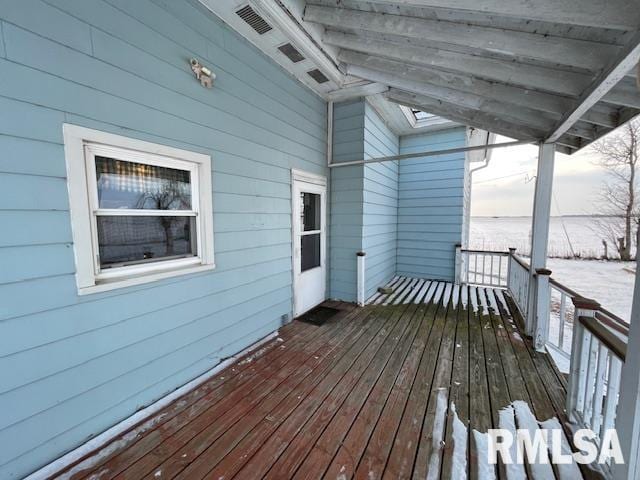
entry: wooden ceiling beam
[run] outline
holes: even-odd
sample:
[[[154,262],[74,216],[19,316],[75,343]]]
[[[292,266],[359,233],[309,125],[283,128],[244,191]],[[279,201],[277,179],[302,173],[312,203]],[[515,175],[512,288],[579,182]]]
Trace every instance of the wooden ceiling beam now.
[[[467,47],[473,47],[473,51],[482,51],[489,55],[496,54],[517,59],[522,58],[585,69],[596,72],[604,67],[612,55],[617,55],[622,47],[581,40],[577,40],[489,27],[397,15],[393,15],[342,8],[336,8],[310,5],[305,9],[304,20],[334,29],[363,30],[382,34],[395,35],[416,39],[422,42],[436,42]]]
[[[491,82],[465,75],[447,72],[431,68],[408,65],[400,61],[396,61],[380,57],[347,50],[341,50],[338,59],[346,65],[346,70],[354,71],[355,66],[382,73],[391,74],[398,81],[402,80],[420,85],[425,83],[429,84],[510,104],[515,108],[522,107],[540,112],[544,116],[549,116],[555,120],[559,119],[566,110],[571,107],[572,102],[570,98],[528,90],[495,82]]]
[[[370,3],[406,7],[431,7],[482,13],[529,20],[580,26],[603,27],[620,30],[637,30],[640,26],[640,9],[635,1],[623,0],[486,0],[480,1],[476,0],[366,0]],[[339,0],[334,0],[335,4],[340,4]]]
[[[622,81],[622,85],[617,87],[622,89],[627,81],[625,78],[630,70],[636,67],[640,59],[640,32],[638,32],[624,49],[619,56],[611,61],[609,66],[592,82],[591,86],[584,91],[576,102],[574,107],[565,114],[556,125],[553,131],[546,140],[549,142],[555,142],[577,122],[586,113],[609,93]],[[636,86],[635,95],[630,95],[640,101],[640,91]]]
[[[385,95],[388,100],[408,107],[422,110],[468,126],[486,130],[520,140],[539,140],[545,136],[545,131],[530,126],[521,120],[504,115],[495,115],[486,111],[480,111],[466,108],[424,95],[403,91],[392,87]],[[563,149],[563,153],[569,154],[580,148],[584,142],[579,138],[565,134],[557,143],[572,150]]]
[[[385,95],[390,101],[413,108],[419,109],[451,120],[469,126],[486,130],[520,140],[537,140],[544,137],[544,131],[519,124],[506,120],[501,116],[467,108],[431,97],[403,91],[392,87]]]
[[[421,47],[416,47],[409,44],[401,45],[357,35],[330,30],[326,30],[322,40],[332,45],[342,48],[389,58],[411,64],[441,69],[461,73],[488,80],[495,81],[523,88],[576,97],[580,95],[591,82],[592,76],[564,71],[560,73],[553,69],[484,57]]]

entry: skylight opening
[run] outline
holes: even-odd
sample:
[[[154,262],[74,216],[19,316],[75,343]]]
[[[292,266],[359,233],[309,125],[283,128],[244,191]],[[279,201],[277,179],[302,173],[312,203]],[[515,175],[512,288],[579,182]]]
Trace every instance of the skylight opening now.
[[[426,120],[430,118],[434,117],[434,115],[414,108],[411,108],[411,112],[416,120],[417,121]]]

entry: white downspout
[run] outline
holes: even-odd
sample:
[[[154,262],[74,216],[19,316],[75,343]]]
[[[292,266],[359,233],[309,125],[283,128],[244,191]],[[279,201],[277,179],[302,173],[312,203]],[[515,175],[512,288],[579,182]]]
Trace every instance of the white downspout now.
[[[332,154],[333,132],[333,123],[334,103],[332,99],[327,102],[327,166],[330,167],[332,166]]]

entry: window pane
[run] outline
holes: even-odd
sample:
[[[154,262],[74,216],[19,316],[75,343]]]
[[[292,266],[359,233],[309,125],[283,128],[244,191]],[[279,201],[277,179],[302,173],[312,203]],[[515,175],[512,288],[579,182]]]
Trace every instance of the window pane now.
[[[191,210],[191,180],[189,171],[175,169],[119,160],[111,158],[95,156],[99,208],[106,209],[146,209],[169,210]]]
[[[145,263],[185,257],[195,256],[197,251],[195,244],[195,217],[184,217],[166,216],[162,217],[148,216],[98,216],[97,221],[100,262],[101,268],[107,268],[129,264]]]
[[[321,226],[321,195],[303,192],[300,194],[301,208],[301,225],[302,231],[320,230]]]
[[[320,233],[315,234],[305,235],[301,236],[301,272],[320,266],[320,241],[321,243]]]

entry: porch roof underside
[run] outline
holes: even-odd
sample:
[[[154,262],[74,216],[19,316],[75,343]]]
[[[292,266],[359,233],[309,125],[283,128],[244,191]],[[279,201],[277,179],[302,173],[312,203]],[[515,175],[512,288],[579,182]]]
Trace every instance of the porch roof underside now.
[[[640,58],[640,6],[637,0],[491,0],[480,2],[472,0],[307,0],[303,22],[322,27],[322,43],[337,54],[334,59],[345,74],[390,87],[383,95],[392,102],[426,111],[460,123],[521,140],[557,142],[560,152],[573,153],[640,113],[640,91],[637,78],[637,65]]]

